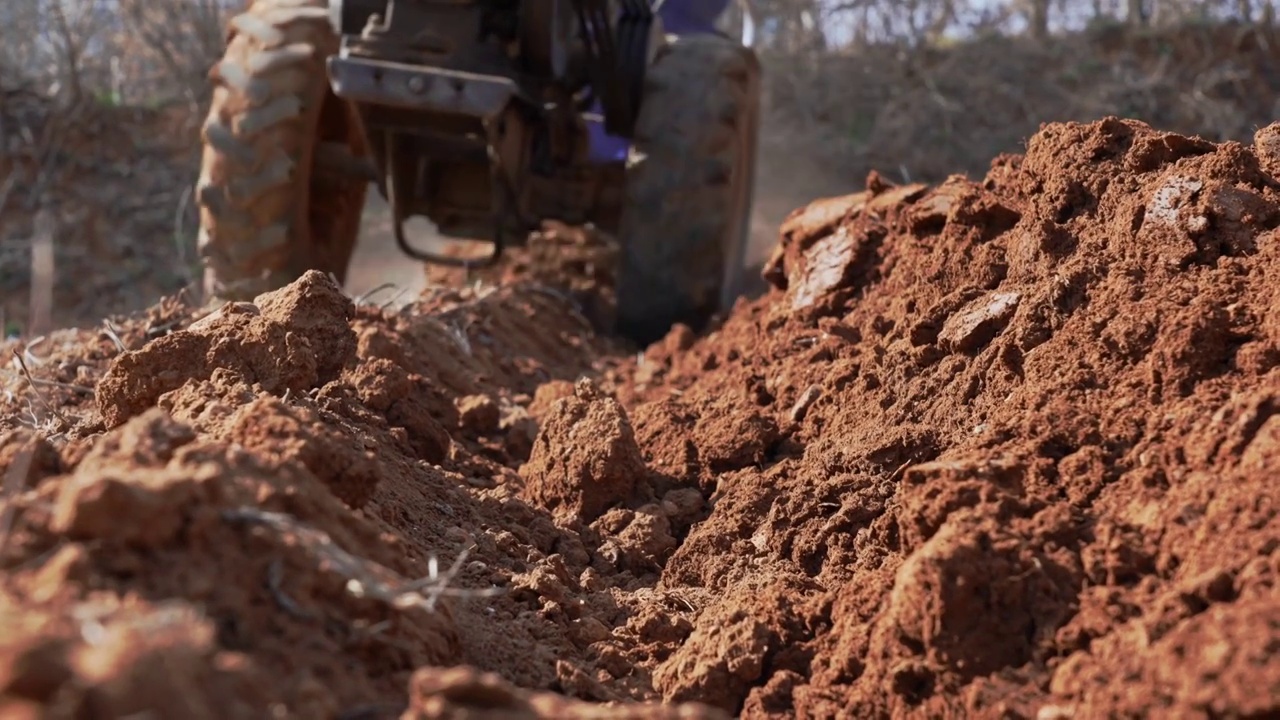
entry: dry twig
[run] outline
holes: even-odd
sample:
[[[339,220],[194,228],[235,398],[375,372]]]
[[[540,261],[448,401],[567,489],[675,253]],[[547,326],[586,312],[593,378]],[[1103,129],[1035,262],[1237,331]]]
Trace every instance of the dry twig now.
[[[300,619],[311,619],[311,614],[302,609],[299,605],[282,590],[283,574],[283,563],[281,559],[277,558],[268,566],[267,585],[278,605],[291,615]]]
[[[363,305],[372,297],[388,289],[394,289],[398,287],[395,283],[387,282],[376,286],[355,297],[352,301],[357,305]]]
[[[387,568],[349,553],[337,545],[328,534],[302,524],[292,516],[248,507],[222,512],[223,519],[235,522],[265,525],[286,536],[291,536],[326,564],[329,568],[345,579],[348,592],[357,597],[377,599],[399,609],[417,607],[433,612],[441,597],[491,597],[503,593],[502,588],[476,589],[458,589],[449,586],[460,570],[471,548],[465,548],[446,572],[440,574],[437,560],[434,556],[430,557],[428,576],[417,580],[409,581]]]
[[[28,367],[21,354],[15,349],[13,354],[17,361],[24,376],[32,388],[32,391],[49,412],[51,413],[65,425],[69,425],[66,418],[61,413],[47,398],[39,389],[39,382],[32,376]],[[47,385],[53,383],[53,381],[42,381]],[[91,395],[93,390],[86,388]]]
[[[104,327],[103,332],[113,341],[119,352],[123,354],[127,352],[127,348],[118,333],[112,322],[108,319],[104,319]]]

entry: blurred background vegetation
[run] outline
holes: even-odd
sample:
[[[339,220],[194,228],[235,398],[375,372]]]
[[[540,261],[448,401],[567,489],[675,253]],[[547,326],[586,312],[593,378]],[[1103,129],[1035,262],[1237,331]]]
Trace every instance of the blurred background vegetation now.
[[[937,181],[956,171],[982,176],[995,154],[1018,151],[1044,121],[1091,120],[1113,114],[1143,120],[1155,126],[1218,140],[1248,140],[1256,129],[1280,117],[1280,80],[1274,6],[1267,0],[754,0],[760,19],[760,48],[770,71],[770,132],[767,142],[769,158],[805,157],[820,163],[819,183],[857,186],[873,167],[891,179]]]

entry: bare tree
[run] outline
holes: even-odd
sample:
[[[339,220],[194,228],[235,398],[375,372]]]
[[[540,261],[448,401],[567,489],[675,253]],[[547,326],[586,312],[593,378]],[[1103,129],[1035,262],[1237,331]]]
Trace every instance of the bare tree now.
[[[209,69],[220,56],[223,49],[226,13],[231,4],[225,0],[119,0],[119,8],[126,31],[121,40],[120,54],[136,63],[156,68],[162,72],[152,80],[163,78],[167,86],[161,94],[167,95],[176,92],[191,104],[199,103],[208,89],[206,80]],[[160,88],[148,88],[153,93]]]
[[[772,29],[768,41],[771,49],[785,52],[814,51],[823,51],[826,47],[826,40],[823,30],[823,14],[817,0],[754,0],[753,7],[759,20]]]

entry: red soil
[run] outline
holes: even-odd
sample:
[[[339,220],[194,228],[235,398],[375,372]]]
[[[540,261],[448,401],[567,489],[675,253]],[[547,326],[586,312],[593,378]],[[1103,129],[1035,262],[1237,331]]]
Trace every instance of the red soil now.
[[[148,711],[162,717],[723,717],[1262,717],[1280,714],[1280,489],[1280,370],[1280,125],[1262,130],[1255,146],[1216,145],[1113,119],[1087,125],[1045,125],[1023,156],[998,158],[982,183],[955,177],[938,187],[895,187],[872,175],[865,193],[818,202],[790,217],[767,273],[777,290],[738,308],[702,339],[680,327],[638,357],[592,331],[578,285],[548,291],[537,272],[506,272],[499,286],[439,293],[397,313],[356,306],[320,275],[201,321],[172,301],[120,329],[121,349],[105,334],[67,330],[34,349],[10,370],[0,460],[7,469],[0,529],[0,716],[113,717]]]

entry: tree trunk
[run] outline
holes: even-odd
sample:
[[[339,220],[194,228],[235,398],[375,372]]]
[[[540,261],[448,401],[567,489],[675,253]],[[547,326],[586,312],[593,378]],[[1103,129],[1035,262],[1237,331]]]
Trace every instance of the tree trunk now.
[[[1043,39],[1047,37],[1049,33],[1049,10],[1050,0],[1029,0],[1029,11],[1028,15],[1029,25],[1028,31],[1031,36],[1036,39]]]
[[[1143,0],[1127,0],[1127,10],[1126,19],[1129,24],[1133,26],[1146,26],[1149,22],[1149,16],[1144,4]]]

